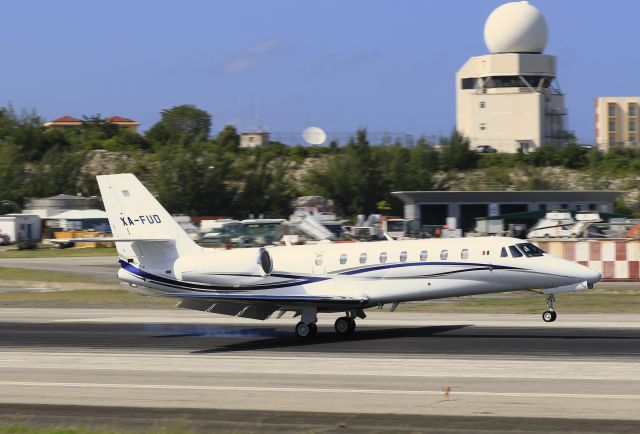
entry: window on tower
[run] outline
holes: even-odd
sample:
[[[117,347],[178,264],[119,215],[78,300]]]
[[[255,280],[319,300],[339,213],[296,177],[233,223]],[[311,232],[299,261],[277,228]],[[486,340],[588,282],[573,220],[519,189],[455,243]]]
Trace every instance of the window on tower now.
[[[461,88],[464,89],[473,89],[475,88],[476,80],[478,79],[474,78],[463,78],[461,81]]]

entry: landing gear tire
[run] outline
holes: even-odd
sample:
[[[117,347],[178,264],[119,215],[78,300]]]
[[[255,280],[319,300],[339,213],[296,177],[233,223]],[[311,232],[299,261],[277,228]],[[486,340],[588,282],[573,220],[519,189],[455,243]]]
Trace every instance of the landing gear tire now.
[[[351,318],[349,318],[350,324],[348,332],[348,334],[350,334],[354,332],[356,328],[356,323],[355,319]]]
[[[317,328],[316,324],[312,323],[311,324],[307,324],[301,321],[296,325],[295,329],[295,333],[297,337],[302,338],[311,338],[317,334]]]
[[[546,298],[547,304],[547,311],[546,311],[542,314],[542,318],[544,322],[552,322],[556,320],[557,315],[555,311],[554,310],[553,304],[555,300],[555,298],[554,294],[548,294]]]
[[[311,333],[310,337],[315,337],[317,335],[318,329],[316,324],[314,323],[310,324],[309,323],[309,327],[311,328]]]
[[[334,328],[336,332],[341,335],[347,335],[352,333],[355,329],[356,325],[355,320],[349,317],[340,317],[335,321]]]

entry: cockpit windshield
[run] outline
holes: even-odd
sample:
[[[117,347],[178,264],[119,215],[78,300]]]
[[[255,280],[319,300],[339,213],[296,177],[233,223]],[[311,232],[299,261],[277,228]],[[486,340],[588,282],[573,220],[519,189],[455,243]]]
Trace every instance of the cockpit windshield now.
[[[522,244],[517,244],[518,248],[523,252],[526,257],[533,257],[542,256],[546,253],[545,252],[537,246],[531,243],[520,243]]]
[[[512,257],[516,258],[518,257],[522,257],[523,255],[521,251],[514,245],[508,247],[511,253]]]

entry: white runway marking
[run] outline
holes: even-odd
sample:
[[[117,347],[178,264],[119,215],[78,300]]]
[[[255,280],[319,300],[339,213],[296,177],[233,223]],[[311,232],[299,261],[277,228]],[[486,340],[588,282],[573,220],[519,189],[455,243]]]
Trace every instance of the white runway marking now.
[[[191,385],[143,384],[93,383],[47,382],[26,382],[0,381],[0,386],[39,387],[101,388],[118,389],[145,389],[194,390],[219,391],[262,392],[291,393],[320,393],[353,394],[410,395],[443,395],[442,390],[406,390],[372,389],[322,388],[286,387],[240,386],[215,386]],[[500,397],[556,398],[612,399],[627,399],[640,400],[640,395],[612,394],[550,393],[500,392],[468,391],[449,392],[451,395],[472,396],[481,397],[485,396]]]

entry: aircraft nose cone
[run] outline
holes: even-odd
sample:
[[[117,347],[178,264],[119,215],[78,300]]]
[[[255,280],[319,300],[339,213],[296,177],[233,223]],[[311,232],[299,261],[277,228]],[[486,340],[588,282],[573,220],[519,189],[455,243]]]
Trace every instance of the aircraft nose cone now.
[[[589,272],[589,276],[586,280],[590,283],[595,283],[599,282],[602,278],[602,274],[594,270],[589,269],[590,273]]]
[[[590,268],[585,266],[580,265],[581,269],[577,276],[579,279],[587,281],[590,288],[594,284],[600,281],[602,277],[601,273]]]

